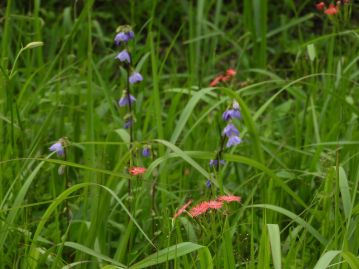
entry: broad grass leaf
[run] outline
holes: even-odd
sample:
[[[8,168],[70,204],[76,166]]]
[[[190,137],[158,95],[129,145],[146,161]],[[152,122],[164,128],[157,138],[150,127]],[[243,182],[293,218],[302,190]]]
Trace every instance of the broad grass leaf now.
[[[176,259],[180,257],[194,252],[203,249],[207,249],[207,247],[189,242],[183,242],[178,244],[177,244],[161,250],[149,256],[133,265],[128,268],[131,269],[137,269],[146,268],[151,266],[156,265],[172,260]],[[205,260],[206,264],[212,264],[212,259],[211,255],[207,252],[204,256],[202,253],[201,257]],[[207,267],[210,268],[212,267]]]

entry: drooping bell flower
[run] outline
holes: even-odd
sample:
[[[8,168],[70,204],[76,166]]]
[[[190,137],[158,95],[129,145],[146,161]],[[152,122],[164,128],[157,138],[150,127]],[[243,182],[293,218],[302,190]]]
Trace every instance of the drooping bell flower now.
[[[116,57],[117,60],[118,58],[121,62],[125,62],[130,63],[131,61],[130,55],[127,50],[124,50],[119,53],[118,54]]]
[[[126,91],[124,91],[122,96],[121,98],[118,102],[119,106],[122,107],[126,106],[130,104],[132,104],[136,101],[135,97],[130,94],[128,95]]]
[[[64,155],[65,153],[64,148],[61,142],[59,141],[50,146],[49,150],[52,152],[56,152],[59,157],[65,156]]]
[[[230,137],[229,138],[226,145],[227,148],[234,146],[235,146],[241,143],[242,141],[238,136],[234,135],[233,135]]]
[[[134,71],[129,78],[129,82],[132,84],[134,84],[138,82],[141,82],[143,79],[142,75],[139,72],[135,71]]]

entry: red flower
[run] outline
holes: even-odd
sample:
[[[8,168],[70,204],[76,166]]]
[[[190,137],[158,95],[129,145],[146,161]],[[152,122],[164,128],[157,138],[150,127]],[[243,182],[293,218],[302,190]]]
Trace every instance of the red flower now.
[[[132,175],[137,175],[142,174],[146,172],[146,168],[140,167],[132,167],[128,169],[128,172]]]
[[[236,71],[233,69],[229,68],[228,70],[227,68],[226,75],[231,77],[235,75],[236,75]]]
[[[192,202],[192,200],[189,200],[186,204],[181,207],[174,215],[173,218],[174,219],[181,215]]]
[[[241,197],[232,195],[228,195],[226,196],[221,196],[217,198],[217,201],[224,202],[239,202],[241,201]]]
[[[216,77],[211,81],[209,85],[212,87],[214,87],[220,82],[224,82],[230,80],[236,73],[237,72],[233,69],[229,68],[228,70],[227,68],[225,75],[220,75]]]
[[[207,203],[209,208],[214,209],[219,209],[223,206],[223,202],[219,201],[211,200],[213,201],[208,201]]]
[[[335,7],[337,6],[334,6],[334,4],[330,4],[329,6],[324,12],[329,15],[333,15],[337,13],[339,9],[339,6]]]
[[[191,208],[190,212],[189,212],[192,217],[196,217],[204,213],[209,209],[208,202],[203,202],[201,203],[196,206],[192,208]]]
[[[216,77],[210,82],[212,83],[208,84],[212,87],[215,87],[219,82],[223,81],[223,76],[221,75]]]
[[[316,9],[319,10],[319,11],[324,9],[325,7],[325,3],[323,2],[318,3],[316,5]]]

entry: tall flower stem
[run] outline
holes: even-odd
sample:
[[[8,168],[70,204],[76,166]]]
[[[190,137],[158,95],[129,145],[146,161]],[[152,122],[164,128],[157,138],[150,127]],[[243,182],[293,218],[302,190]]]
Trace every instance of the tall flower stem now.
[[[127,96],[129,103],[129,110],[130,118],[129,118],[132,122],[129,127],[130,135],[130,150],[131,154],[130,159],[132,162],[132,155],[133,131],[133,122],[132,105],[130,99],[130,84],[129,80],[130,76],[130,65],[128,64],[126,64],[127,78]],[[131,164],[132,166],[132,163]]]
[[[217,181],[219,185],[221,193],[222,191],[223,193],[223,185],[221,180],[219,180],[219,171],[220,161],[221,161],[223,157],[222,157],[224,149],[225,138],[226,137],[221,135],[220,147],[216,155],[217,165],[215,166]]]
[[[129,80],[130,76],[130,65],[128,64],[126,64],[127,76],[127,91],[126,91],[129,107],[129,113],[130,117],[129,119],[131,123],[130,122],[129,128],[130,136],[129,153],[130,151],[129,167],[132,167],[133,165],[133,157],[132,153],[133,147],[133,120],[132,105],[130,99],[130,84]],[[128,181],[128,195],[130,199],[131,197],[131,177]]]
[[[64,204],[65,202],[65,211],[67,222],[68,229],[67,236],[68,240],[70,237],[70,225],[72,216],[71,215],[71,211],[69,207],[68,199],[65,199]],[[68,167],[66,166],[64,167],[65,177],[65,189],[67,189],[71,187],[71,184],[68,171]],[[67,159],[67,150],[65,146],[64,148],[64,160],[66,163]]]

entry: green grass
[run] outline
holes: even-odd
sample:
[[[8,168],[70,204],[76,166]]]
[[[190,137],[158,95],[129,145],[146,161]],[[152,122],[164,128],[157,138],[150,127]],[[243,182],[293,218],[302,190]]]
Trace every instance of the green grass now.
[[[24,2],[9,0],[0,8],[0,140],[0,268],[249,268],[299,268],[359,268],[359,212],[358,195],[359,173],[359,103],[358,4],[342,5],[339,14],[330,17],[317,10],[311,0],[297,4],[291,0],[278,4],[264,0],[226,1],[121,1],[121,5],[110,1],[78,1],[67,3],[53,0]],[[117,26],[126,24],[132,25],[136,38],[129,43],[133,65],[145,79],[130,88],[137,100],[131,109],[136,119],[132,139],[128,129],[123,128],[127,111],[116,104],[127,85],[127,71],[114,59],[119,50],[113,43]],[[209,167],[209,159],[215,159],[221,144],[221,133],[226,124],[221,115],[233,99],[239,102],[242,118],[234,121],[243,141],[240,145],[223,151],[222,156],[226,163],[217,170]],[[191,198],[193,205],[225,194],[232,194],[243,197],[241,203],[225,204],[222,209],[194,218],[185,213],[174,221],[173,214]],[[238,70],[235,78],[214,88],[208,86],[211,80],[228,68]],[[50,154],[48,148],[62,137],[67,139],[66,159]],[[129,164],[148,168],[143,176],[130,176],[127,171]],[[144,145],[151,145],[152,155],[148,159],[141,156]],[[207,179],[211,180],[212,188],[206,188]]]

